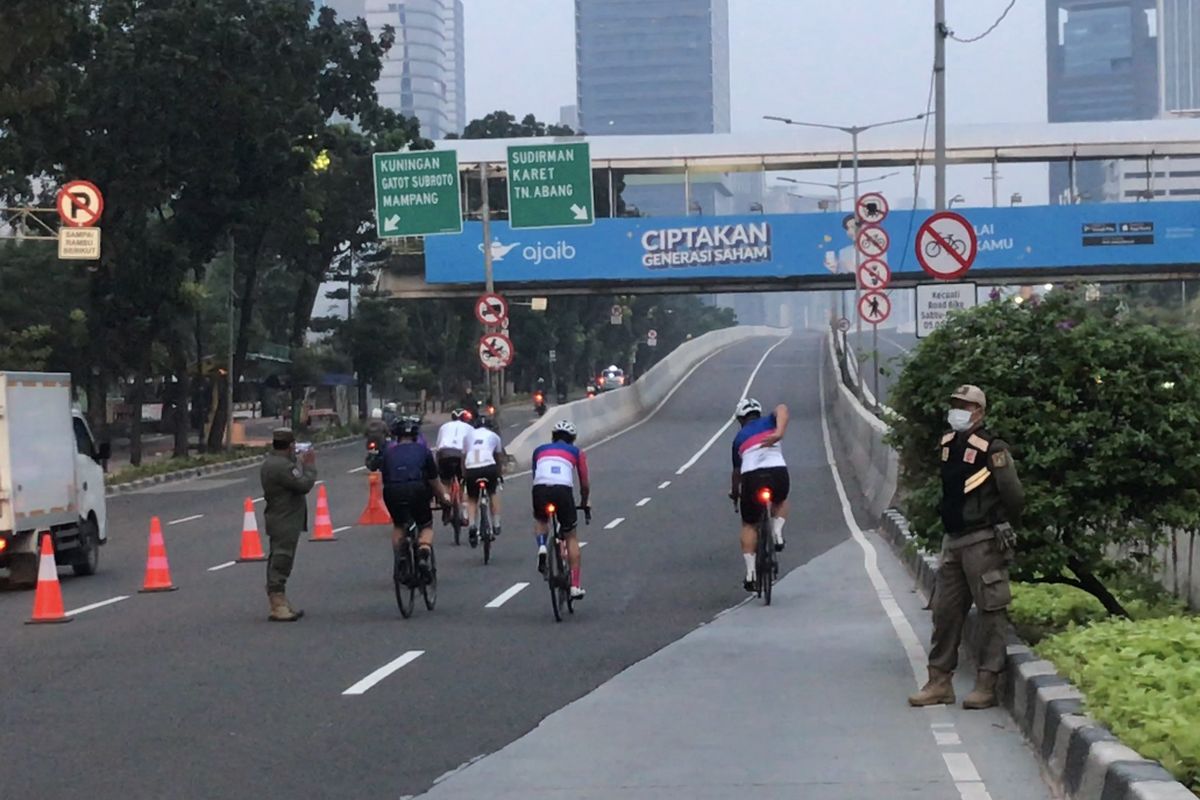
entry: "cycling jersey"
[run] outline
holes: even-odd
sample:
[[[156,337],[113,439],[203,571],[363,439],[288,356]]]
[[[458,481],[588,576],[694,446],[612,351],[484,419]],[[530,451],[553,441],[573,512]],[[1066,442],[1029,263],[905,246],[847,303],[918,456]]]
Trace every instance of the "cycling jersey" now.
[[[382,473],[384,484],[394,486],[426,482],[436,477],[436,469],[431,452],[425,447],[415,442],[391,442],[385,448],[382,454]]]
[[[503,449],[501,437],[496,433],[486,428],[481,428],[474,431],[472,436],[467,441],[464,468],[471,470],[496,464],[495,452]]]
[[[476,431],[470,424],[461,421],[453,420],[442,425],[439,430],[435,449],[440,456],[445,452],[462,455],[467,443]]]
[[[574,487],[574,476],[578,473],[581,485],[588,484],[588,473],[586,455],[574,445],[566,442],[552,442],[540,446],[533,452],[534,485]]]
[[[775,431],[777,427],[776,415],[773,413],[768,416],[748,421],[737,434],[734,440],[732,449],[733,467],[743,474],[769,468],[786,466],[779,443],[768,445],[764,444],[764,439]]]

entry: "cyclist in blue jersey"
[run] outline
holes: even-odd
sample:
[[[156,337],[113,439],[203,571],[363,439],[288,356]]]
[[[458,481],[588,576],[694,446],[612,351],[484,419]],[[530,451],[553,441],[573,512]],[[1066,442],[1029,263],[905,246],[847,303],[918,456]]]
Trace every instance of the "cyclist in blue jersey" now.
[[[367,459],[368,468],[382,473],[384,502],[393,520],[392,542],[394,551],[398,550],[407,535],[408,524],[411,520],[419,532],[418,545],[418,568],[425,573],[429,570],[434,535],[432,521],[431,500],[436,496],[445,504],[449,504],[449,496],[439,480],[437,468],[432,453],[427,446],[417,441],[420,434],[419,420],[411,417],[399,417],[392,423],[392,432],[396,440],[388,442],[382,450],[369,453]]]
[[[757,495],[764,489],[770,489],[772,528],[775,551],[782,551],[784,547],[783,529],[789,508],[790,477],[780,447],[789,419],[788,408],[780,403],[769,416],[764,417],[762,404],[754,398],[743,398],[737,405],[735,413],[741,427],[733,442],[732,453],[733,467],[730,498],[739,503],[742,518],[741,543],[746,572],[744,587],[747,591],[755,591],[755,554],[758,526],[765,510]]]
[[[552,441],[535,449],[533,455],[533,471],[532,502],[538,551],[538,571],[545,573],[548,558],[547,539],[549,524],[548,505],[554,505],[561,537],[567,541],[571,581],[570,594],[573,599],[581,599],[587,594],[581,586],[581,556],[577,533],[577,516],[574,495],[575,475],[579,477],[581,505],[590,518],[588,507],[590,487],[586,456],[574,443],[577,436],[576,426],[567,419],[555,424],[552,433]]]

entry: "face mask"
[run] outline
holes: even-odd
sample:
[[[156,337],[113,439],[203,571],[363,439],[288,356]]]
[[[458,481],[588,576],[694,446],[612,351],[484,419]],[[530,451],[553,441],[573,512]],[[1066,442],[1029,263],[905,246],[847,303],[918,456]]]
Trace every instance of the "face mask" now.
[[[947,419],[948,423],[953,430],[957,432],[963,432],[970,428],[972,421],[972,412],[964,409],[951,409],[947,415]]]

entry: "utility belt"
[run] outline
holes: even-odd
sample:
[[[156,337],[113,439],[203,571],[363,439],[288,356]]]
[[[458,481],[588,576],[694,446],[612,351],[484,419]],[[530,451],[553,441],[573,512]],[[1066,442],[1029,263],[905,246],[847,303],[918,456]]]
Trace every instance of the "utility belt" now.
[[[1016,536],[1011,524],[1004,522],[976,529],[958,536],[946,536],[943,545],[946,550],[958,550],[982,542],[994,539],[1000,544],[1002,550],[1010,554],[1015,552]]]

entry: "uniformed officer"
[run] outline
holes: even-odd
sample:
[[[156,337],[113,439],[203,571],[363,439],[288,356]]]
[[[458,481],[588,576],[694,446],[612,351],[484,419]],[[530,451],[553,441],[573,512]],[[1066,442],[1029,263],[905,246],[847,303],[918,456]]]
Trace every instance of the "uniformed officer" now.
[[[316,482],[315,453],[310,449],[297,458],[294,434],[291,429],[281,428],[273,432],[273,448],[262,464],[260,475],[266,507],[264,512],[266,533],[269,539],[270,549],[267,565],[267,591],[270,604],[270,621],[290,622],[299,619],[304,612],[292,609],[285,595],[286,582],[292,571],[296,548],[307,519],[307,494]]]
[[[928,666],[929,681],[909,702],[913,706],[955,703],[952,675],[956,667],[964,623],[973,602],[978,609],[982,635],[975,688],[963,701],[963,708],[978,709],[996,705],[996,682],[1005,661],[1005,631],[1011,592],[1007,567],[1013,555],[1014,541],[1012,523],[1017,522],[1024,504],[1024,495],[1008,445],[990,434],[982,426],[987,401],[984,392],[974,385],[962,385],[952,394],[948,422],[952,430],[942,435],[940,451],[943,491],[939,509],[946,532],[933,600],[933,634]]]

